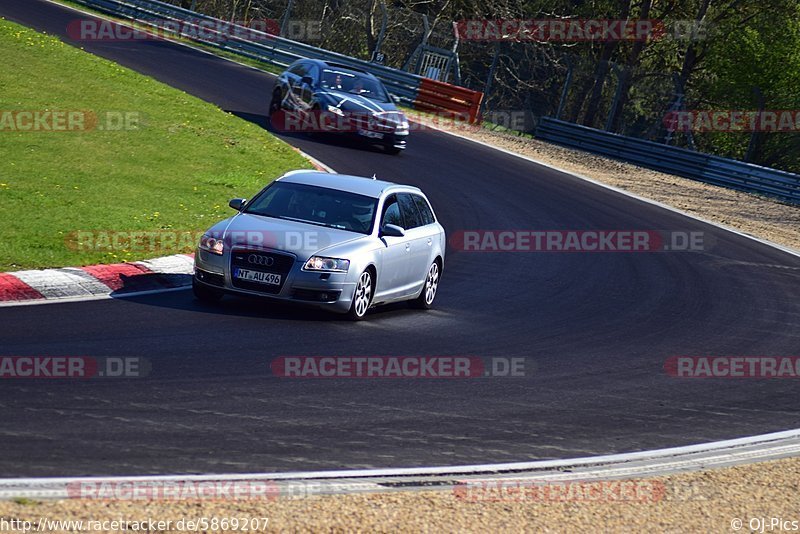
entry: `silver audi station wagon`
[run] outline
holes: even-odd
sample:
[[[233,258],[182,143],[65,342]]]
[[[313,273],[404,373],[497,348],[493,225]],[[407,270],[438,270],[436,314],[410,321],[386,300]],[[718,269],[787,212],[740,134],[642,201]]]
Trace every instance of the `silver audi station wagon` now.
[[[234,199],[228,204],[239,213],[211,227],[202,237],[195,258],[194,294],[200,300],[217,301],[226,293],[265,297],[301,303],[348,314],[355,320],[363,318],[371,306],[410,299],[420,308],[429,309],[434,302],[443,268],[446,244],[445,230],[438,222],[427,198],[418,188],[369,178],[308,171],[292,171],[271,183],[250,200]]]

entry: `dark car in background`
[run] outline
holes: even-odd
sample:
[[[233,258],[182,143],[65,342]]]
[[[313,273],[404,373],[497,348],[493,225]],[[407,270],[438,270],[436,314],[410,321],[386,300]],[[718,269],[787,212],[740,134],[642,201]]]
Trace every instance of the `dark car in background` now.
[[[313,133],[333,133],[352,136],[373,145],[381,145],[388,153],[397,154],[406,148],[409,131],[408,121],[404,114],[397,108],[393,99],[380,80],[370,73],[339,64],[319,60],[303,59],[297,61],[277,78],[269,107],[271,125],[277,130]]]

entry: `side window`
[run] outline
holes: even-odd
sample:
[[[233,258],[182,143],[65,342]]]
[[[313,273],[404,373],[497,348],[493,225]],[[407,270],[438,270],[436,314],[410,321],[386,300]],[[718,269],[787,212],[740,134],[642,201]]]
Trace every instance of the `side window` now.
[[[418,195],[411,195],[419,211],[422,221],[423,225],[431,224],[435,222],[435,218],[429,205],[427,201],[422,197]]]
[[[397,194],[397,197],[403,217],[406,223],[406,229],[412,229],[423,225],[422,219],[414,201],[411,195],[406,193]]]
[[[306,74],[306,75],[311,77],[313,81],[314,86],[318,85],[319,75],[319,68],[315,65],[311,65]]]
[[[384,213],[382,221],[382,225],[389,224],[393,224],[402,227],[404,227],[403,219],[400,211],[400,207],[395,196],[392,196],[387,199],[384,209]]]
[[[289,71],[292,74],[300,78],[302,78],[306,74],[307,70],[307,66],[303,61],[291,67]]]

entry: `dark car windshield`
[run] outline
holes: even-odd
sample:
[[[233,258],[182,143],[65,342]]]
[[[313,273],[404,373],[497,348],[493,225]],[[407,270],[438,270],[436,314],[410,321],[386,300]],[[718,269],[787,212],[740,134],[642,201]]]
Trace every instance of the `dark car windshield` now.
[[[370,233],[374,220],[377,203],[377,199],[361,195],[320,187],[279,181],[272,184],[249,203],[244,213],[302,222],[366,234]]]
[[[323,89],[335,90],[358,95],[380,102],[390,102],[389,96],[382,84],[376,79],[357,72],[340,69],[323,69],[320,84]]]

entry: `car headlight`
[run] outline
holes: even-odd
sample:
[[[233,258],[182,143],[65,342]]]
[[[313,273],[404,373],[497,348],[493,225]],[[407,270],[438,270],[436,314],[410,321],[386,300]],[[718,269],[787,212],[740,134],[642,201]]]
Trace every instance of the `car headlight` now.
[[[346,259],[329,258],[325,257],[313,256],[306,263],[302,270],[313,271],[342,272],[348,272],[350,261]]]
[[[200,249],[215,255],[222,255],[224,250],[224,243],[221,238],[217,238],[207,234],[204,234],[201,238],[199,245]]]
[[[400,115],[400,121],[397,127],[397,130],[409,130],[409,123],[407,119],[404,115]]]
[[[344,112],[339,108],[335,106],[329,105],[327,107],[327,111],[343,117],[344,116]]]

